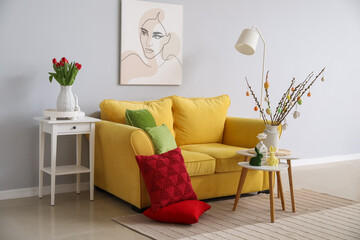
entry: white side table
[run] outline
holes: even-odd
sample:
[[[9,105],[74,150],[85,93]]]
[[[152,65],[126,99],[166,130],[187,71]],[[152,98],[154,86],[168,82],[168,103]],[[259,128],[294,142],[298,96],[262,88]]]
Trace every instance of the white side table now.
[[[288,168],[288,164],[284,163],[280,163],[276,166],[269,166],[265,165],[267,161],[263,161],[261,166],[253,166],[249,165],[249,162],[238,162],[238,165],[242,167],[241,175],[240,178],[237,192],[233,208],[233,211],[235,211],[237,207],[239,199],[241,195],[242,189],[247,175],[248,169],[252,169],[261,171],[265,171],[269,172],[269,180],[270,200],[270,210],[271,222],[274,223],[275,221],[274,199],[273,189],[274,187],[273,178],[273,174],[275,171],[278,177],[280,175],[280,171],[286,170]],[[282,187],[281,182],[280,183],[279,187],[280,191],[281,201],[282,205],[282,209],[285,210],[285,205]]]
[[[82,117],[75,120],[50,120],[44,117],[34,117],[35,120],[39,121],[39,198],[42,198],[43,182],[43,173],[45,172],[51,176],[51,206],[55,205],[55,177],[59,175],[77,174],[76,188],[76,192],[80,194],[80,173],[90,173],[90,200],[93,200],[94,194],[94,172],[95,128],[95,122],[102,121],[99,119],[88,117]],[[76,135],[76,165],[56,166],[57,138],[60,135]],[[81,165],[81,134],[89,134],[89,168],[85,167]],[[50,167],[45,167],[44,164],[45,136],[45,132],[51,135],[51,162]]]
[[[296,213],[295,198],[293,186],[292,172],[291,161],[294,160],[298,160],[301,158],[297,156],[292,154],[291,155],[283,156],[275,156],[280,160],[286,160],[289,167],[288,168],[288,175],[290,191],[291,201],[292,207],[292,211]],[[245,156],[245,161],[249,161],[249,157],[253,157],[255,155],[253,154],[248,152],[249,149],[243,149],[245,150],[240,150],[236,152],[237,154]],[[278,172],[277,174],[277,181],[278,187],[281,183],[281,176]],[[278,198],[280,194],[280,191],[278,191]]]

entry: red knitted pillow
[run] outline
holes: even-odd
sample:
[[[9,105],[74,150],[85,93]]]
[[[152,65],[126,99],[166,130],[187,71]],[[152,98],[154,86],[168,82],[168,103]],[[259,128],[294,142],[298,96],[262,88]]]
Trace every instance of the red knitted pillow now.
[[[200,216],[206,211],[212,207],[204,202],[196,200],[186,200],[166,206],[157,211],[154,211],[150,208],[144,211],[143,214],[148,217],[156,221],[163,222],[171,223],[175,223],[190,224],[197,223]]]
[[[185,166],[183,157],[180,148],[175,149],[162,154],[149,156],[135,156],[145,182],[150,198],[152,206],[152,210],[156,211],[163,207],[173,203],[185,200],[196,200],[197,197],[192,187],[190,179]]]

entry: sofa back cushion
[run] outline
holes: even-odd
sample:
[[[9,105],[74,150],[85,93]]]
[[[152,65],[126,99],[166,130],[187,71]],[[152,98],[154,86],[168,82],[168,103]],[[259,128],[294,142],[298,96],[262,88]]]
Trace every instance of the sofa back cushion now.
[[[230,105],[230,99],[228,95],[221,95],[221,96],[209,98],[187,98],[176,96],[172,96],[173,104],[174,129],[175,133],[175,139],[178,145],[179,146],[187,144],[208,143],[218,143],[222,142],[224,126],[225,121],[228,109]]]
[[[126,124],[126,120],[125,113],[127,109],[133,110],[146,109],[151,113],[155,121],[157,126],[164,124],[169,128],[170,132],[174,135],[173,123],[172,106],[172,100],[169,98],[165,98],[158,100],[141,102],[129,101],[121,101],[108,99],[104,100],[100,103],[101,115],[101,119],[113,122],[119,123]]]

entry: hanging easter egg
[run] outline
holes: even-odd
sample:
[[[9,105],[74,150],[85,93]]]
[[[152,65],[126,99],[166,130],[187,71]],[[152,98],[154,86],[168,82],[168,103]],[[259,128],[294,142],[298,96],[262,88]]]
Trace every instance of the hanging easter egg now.
[[[267,107],[266,112],[268,115],[271,115],[271,110],[272,109],[268,108]]]
[[[311,92],[308,92],[307,96],[310,97],[311,97]]]
[[[321,81],[324,82],[325,80],[324,76],[323,78],[322,76]]]
[[[289,101],[290,99],[290,95],[288,93],[287,98]]]
[[[302,104],[302,99],[300,99],[296,102],[300,105]]]
[[[269,102],[269,98],[267,97],[265,97],[264,100],[265,102]]]
[[[254,108],[254,111],[258,111],[258,107],[256,105]]]
[[[291,91],[294,91],[296,89],[293,87],[292,86]]]
[[[281,113],[282,109],[281,111],[281,108],[279,108],[277,109],[278,113]]]
[[[282,124],[282,130],[285,131],[286,130],[288,125],[287,124],[286,122],[283,126]]]
[[[296,111],[294,111],[293,116],[294,119],[298,119],[296,118],[300,117],[300,112]]]
[[[266,81],[264,85],[264,88],[266,89],[270,88],[268,87],[270,86],[268,81]]]
[[[250,96],[250,94],[248,90],[246,93],[246,96]]]

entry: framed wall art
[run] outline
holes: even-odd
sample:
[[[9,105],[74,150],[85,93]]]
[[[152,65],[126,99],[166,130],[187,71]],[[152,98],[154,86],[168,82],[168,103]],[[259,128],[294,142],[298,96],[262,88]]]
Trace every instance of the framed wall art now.
[[[182,81],[182,40],[183,8],[181,5],[129,0],[122,0],[121,5],[121,42],[120,85],[180,85]]]

